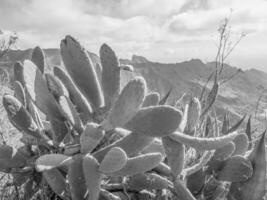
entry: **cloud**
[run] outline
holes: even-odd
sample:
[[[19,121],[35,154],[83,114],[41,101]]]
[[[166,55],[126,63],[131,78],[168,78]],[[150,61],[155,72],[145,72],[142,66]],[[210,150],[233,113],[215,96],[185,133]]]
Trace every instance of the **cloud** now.
[[[0,29],[5,31],[9,30],[13,30],[17,32],[19,37],[18,46],[21,48],[31,48],[38,45],[44,48],[54,47],[58,48],[60,41],[65,35],[70,34],[77,38],[90,50],[97,53],[101,44],[105,42],[109,44],[117,52],[120,57],[130,57],[132,53],[139,54],[146,56],[151,60],[170,62],[180,61],[194,57],[210,60],[214,58],[216,47],[214,43],[215,38],[219,24],[223,18],[230,14],[230,9],[233,9],[231,20],[232,29],[235,34],[244,31],[250,34],[240,44],[240,48],[235,49],[238,51],[234,55],[238,58],[230,57],[241,65],[249,62],[242,62],[242,55],[249,55],[249,51],[257,52],[258,49],[266,51],[267,31],[267,1],[263,0],[222,0],[218,1],[210,0],[119,0],[45,0],[2,0],[0,3]],[[267,62],[267,58],[258,59],[258,60]],[[260,57],[253,54],[253,58]]]

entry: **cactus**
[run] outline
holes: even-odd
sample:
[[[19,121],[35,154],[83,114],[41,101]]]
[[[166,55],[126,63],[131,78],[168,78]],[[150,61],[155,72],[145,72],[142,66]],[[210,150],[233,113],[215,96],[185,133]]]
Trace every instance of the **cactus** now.
[[[186,128],[186,132],[190,134],[192,133],[198,124],[201,112],[201,105],[199,100],[197,99],[199,98],[191,98],[189,104],[188,108],[187,121]]]
[[[68,198],[69,196],[67,189],[67,185],[66,180],[59,170],[55,168],[47,171],[42,172],[45,179],[53,191],[59,196],[64,199]]]
[[[68,165],[72,162],[72,158],[68,156],[61,154],[47,154],[39,157],[35,162],[35,166],[36,170],[40,172],[50,170],[61,166]]]
[[[68,170],[68,180],[70,187],[71,197],[73,200],[77,200],[84,199],[86,195],[87,186],[86,185],[86,179],[84,175],[83,168],[83,157],[80,155],[75,155],[73,158],[73,162],[69,165]]]
[[[167,157],[168,164],[170,167],[172,171],[174,177],[176,177],[181,173],[184,166],[185,156],[185,146],[182,144],[174,140],[168,136],[162,138],[162,140]]]
[[[246,133],[239,133],[240,126],[244,120],[245,116],[229,128],[230,121],[226,116],[222,128],[218,122],[215,111],[213,106],[219,90],[219,75],[216,71],[213,87],[205,98],[204,89],[199,100],[191,94],[184,94],[177,104],[176,108],[170,105],[165,105],[170,95],[171,89],[160,101],[158,92],[147,93],[152,88],[147,88],[145,79],[141,77],[134,77],[120,92],[121,80],[121,70],[133,71],[132,67],[120,65],[114,51],[106,43],[100,47],[100,62],[97,56],[84,49],[80,43],[70,36],[66,36],[61,42],[61,54],[64,66],[53,67],[53,74],[46,68],[44,51],[38,47],[33,50],[32,59],[14,65],[14,95],[3,94],[3,104],[10,122],[22,133],[22,147],[16,149],[4,144],[0,146],[0,172],[9,173],[13,177],[12,184],[23,189],[24,193],[18,193],[18,199],[24,199],[37,198],[40,193],[54,199],[75,200],[85,199],[94,200],[103,199],[107,200],[132,199],[179,199],[190,200],[201,199],[205,200],[222,199],[249,199],[258,200],[262,199],[265,193],[266,158],[264,139],[264,135],[251,151],[249,150],[257,136],[251,140],[251,122],[249,118]],[[213,78],[214,72],[209,78]]]
[[[98,200],[100,190],[100,186],[102,177],[102,175],[99,170],[99,166],[100,168],[98,161],[92,156],[88,154],[83,158],[83,164],[82,162],[83,170],[83,175],[84,173],[87,189],[89,192],[89,200]]]
[[[10,121],[17,129],[22,131],[25,133],[37,138],[42,138],[40,131],[29,113],[18,100],[14,97],[10,95],[4,95],[3,99],[3,103],[4,107],[6,110]]]
[[[210,138],[200,138],[194,137],[180,133],[181,132],[175,132],[170,135],[171,138],[179,142],[192,147],[199,150],[209,150],[216,149],[220,148],[224,146],[233,140],[239,133],[235,132],[232,133],[225,136]]]
[[[80,44],[77,40],[70,36],[66,36],[61,42],[60,46],[61,54],[65,67],[69,73],[73,80],[84,95],[94,108],[98,108],[104,105],[104,99],[102,91],[94,68],[91,60],[86,51]]]
[[[253,168],[253,173],[251,177],[247,180],[243,182],[232,183],[229,194],[229,198],[248,200],[250,199],[257,200],[263,199],[264,195],[265,195],[266,177],[266,160],[265,139],[265,132],[263,133],[259,141],[251,152],[247,156],[251,163]]]
[[[252,176],[253,172],[252,166],[250,161],[249,160],[244,158],[241,156],[233,156],[233,157],[226,159],[228,160],[223,161],[222,166],[216,177],[217,179],[221,181],[236,182],[242,182],[247,180]]]
[[[62,112],[64,115],[72,125],[79,134],[81,134],[83,131],[84,130],[82,122],[76,109],[75,108],[75,107],[69,99],[68,97],[64,96],[60,96],[59,99],[59,104],[61,108]]]
[[[224,117],[221,131],[223,135],[227,134],[229,130],[229,122],[228,113],[225,113]]]
[[[23,86],[22,86],[20,82],[16,81],[14,83],[14,97],[18,99],[25,108],[26,106],[26,97]]]
[[[178,110],[170,106],[153,106],[149,107],[140,109],[137,113],[125,126],[128,129],[139,134],[142,134],[147,136],[160,137],[169,135],[177,129],[180,123],[182,116],[181,112]]]
[[[126,164],[127,160],[127,156],[125,152],[120,148],[118,147],[114,147],[106,154],[99,167],[99,170],[104,173],[110,173],[121,170]]]
[[[81,151],[83,154],[89,153],[98,145],[100,141],[104,136],[104,131],[102,130],[101,129],[99,125],[95,123],[88,123],[85,128],[83,132],[80,137]]]
[[[248,136],[244,133],[240,134],[233,140],[233,141],[235,145],[235,152],[234,150],[233,155],[244,155],[248,149],[249,144],[249,140]]]
[[[150,190],[159,190],[166,189],[169,187],[169,183],[168,179],[165,178],[153,173],[148,173],[150,174],[137,174],[131,177],[127,180],[127,187],[133,190],[140,191],[145,189]]]
[[[69,97],[69,94],[67,90],[61,81],[56,77],[51,74],[45,74],[45,77],[47,82],[47,86],[50,92],[55,98],[58,102],[58,100],[60,96],[64,96]]]
[[[242,118],[231,127],[229,129],[227,133],[226,134],[233,132],[235,132],[241,125],[246,117],[246,116],[245,114]]]
[[[52,95],[49,91],[47,87],[46,82],[42,75],[41,71],[30,61],[25,59],[23,67],[23,72],[25,83],[25,87],[31,99],[37,106],[42,111],[49,116],[52,116],[60,119],[62,118],[62,114],[58,104]]]
[[[185,182],[184,184],[181,180],[180,181],[177,177],[175,181],[174,180],[175,189],[178,199],[189,200],[196,200],[192,194],[188,189],[185,184]]]
[[[168,92],[167,92],[165,96],[162,97],[162,99],[160,99],[158,104],[160,105],[164,105],[167,101],[171,93],[172,89],[171,87]]]
[[[114,147],[119,147],[123,149],[129,157],[130,156],[134,155],[145,149],[148,145],[152,143],[154,138],[141,135],[133,132],[134,133],[129,133],[124,137],[111,144],[100,150],[94,153],[94,155],[98,160],[100,163],[104,157],[109,150]]]
[[[38,67],[42,74],[44,73],[45,67],[45,56],[43,50],[38,46],[34,48],[32,54],[31,61]]]
[[[205,184],[205,173],[202,167],[201,169],[200,169],[194,173],[191,174],[186,177],[186,185],[188,189],[189,189],[191,193],[195,195],[199,194],[201,190]]]
[[[161,140],[157,138],[156,138],[148,145],[146,145],[148,146],[143,149],[141,153],[145,154],[146,153],[156,153],[156,152],[160,153],[165,157],[166,155],[163,143],[162,141],[163,139]]]
[[[152,169],[159,164],[162,160],[163,159],[161,154],[159,153],[151,153],[149,154],[145,154],[134,157],[128,159],[124,167],[123,167],[119,170],[112,173],[110,174],[113,176],[129,176],[141,173],[143,173]]]
[[[120,72],[119,63],[117,57],[114,52],[107,44],[103,44],[100,49],[100,57],[102,68],[102,84],[104,95],[105,101],[105,105],[109,107],[112,105],[119,94],[120,90]]]
[[[211,157],[211,161],[213,159],[220,160],[224,160],[228,158],[233,155],[236,149],[235,143],[233,142],[231,142],[222,147],[218,149],[217,148],[212,158]]]
[[[155,92],[153,92],[147,95],[146,96],[142,105],[142,107],[155,106],[159,104],[159,97],[160,99],[159,93]]]
[[[117,127],[123,127],[137,112],[143,103],[146,92],[146,83],[144,79],[140,77],[138,77],[131,81],[125,86],[114,105],[109,113],[106,121],[104,121],[102,125],[106,130],[111,129]]]
[[[245,132],[247,135],[250,142],[252,139],[251,135],[252,135],[251,131],[252,133],[251,126],[251,117],[253,116],[250,115],[246,125],[246,128]]]
[[[25,82],[23,74],[23,66],[21,62],[16,62],[13,67],[14,75],[14,80],[20,82],[23,87],[25,86]]]
[[[68,91],[70,100],[71,100],[76,107],[78,112],[80,113],[81,120],[82,120],[84,124],[90,120],[92,115],[92,109],[90,103],[86,101],[85,97],[82,95],[74,84],[70,77],[61,69],[57,67],[54,67],[54,73],[62,82]]]

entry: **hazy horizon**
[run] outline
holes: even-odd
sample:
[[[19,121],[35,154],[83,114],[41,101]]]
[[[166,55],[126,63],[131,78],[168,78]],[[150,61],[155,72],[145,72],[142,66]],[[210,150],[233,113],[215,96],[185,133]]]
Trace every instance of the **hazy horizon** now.
[[[84,44],[87,49],[98,54],[99,48],[102,43],[107,43],[115,50],[120,58],[130,58],[132,54],[143,56],[152,61],[167,63],[183,62],[192,58],[197,58],[205,62],[213,61],[216,55],[218,37],[218,28],[223,19],[229,15],[232,9],[230,26],[233,34],[231,38],[235,42],[243,31],[247,34],[241,41],[226,62],[233,66],[239,67],[243,69],[255,68],[267,72],[267,4],[267,0],[223,0],[219,1],[209,0],[184,0],[180,1],[172,0],[140,0],[136,1],[122,0],[82,0],[78,1],[70,0],[45,1],[37,0],[2,0],[0,4],[0,28],[3,32],[16,31],[19,37],[17,48],[22,49],[32,48],[38,45],[44,48],[59,48],[60,41],[66,35],[72,35]]]

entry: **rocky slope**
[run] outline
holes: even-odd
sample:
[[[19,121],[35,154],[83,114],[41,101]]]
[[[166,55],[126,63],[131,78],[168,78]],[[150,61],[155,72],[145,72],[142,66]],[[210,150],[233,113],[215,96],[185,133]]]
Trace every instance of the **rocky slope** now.
[[[163,97],[171,88],[172,90],[168,103],[173,104],[184,92],[196,96],[200,95],[202,86],[204,85],[209,75],[214,71],[215,63],[204,63],[198,59],[194,59],[180,63],[164,64],[150,61],[143,57],[135,55],[133,55],[131,59],[122,59],[119,61],[123,64],[130,64],[135,68],[133,73],[124,71],[122,75],[123,83],[124,84],[130,80],[133,76],[142,75],[147,81],[149,90],[159,92]],[[267,74],[263,72],[254,69],[243,71],[235,67],[226,64],[220,78],[220,90],[216,105],[219,116],[221,119],[227,109],[235,120],[245,113],[252,114],[255,112],[258,99],[260,98],[261,101],[259,109],[261,113],[260,114],[264,120],[265,115],[264,111],[265,107],[265,104],[267,109]],[[23,50],[10,51],[3,61],[0,63],[1,67],[12,73],[12,66],[14,62],[23,60],[30,58],[32,50],[28,49],[29,50]],[[45,49],[45,51],[48,69],[50,69],[56,65],[61,65],[60,53],[58,49]],[[89,52],[92,59],[96,65],[100,65],[99,57],[95,54]],[[234,74],[234,78],[230,79]],[[210,88],[212,83],[209,83]]]

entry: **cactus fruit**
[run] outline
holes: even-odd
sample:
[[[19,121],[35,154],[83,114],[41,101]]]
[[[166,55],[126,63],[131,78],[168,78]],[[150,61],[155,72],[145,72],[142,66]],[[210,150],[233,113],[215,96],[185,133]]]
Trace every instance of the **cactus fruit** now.
[[[209,150],[216,149],[220,148],[224,146],[233,140],[239,133],[235,132],[232,133],[224,136],[211,138],[200,138],[187,135],[181,133],[176,131],[170,135],[171,138],[179,142],[192,147],[198,150]]]
[[[35,162],[35,166],[36,170],[40,172],[45,171],[62,166],[67,165],[68,165],[72,162],[72,158],[68,156],[61,154],[47,154],[39,157]]]
[[[174,177],[176,177],[181,173],[184,166],[185,156],[185,146],[182,144],[174,140],[168,136],[164,137],[163,136],[162,140],[167,157],[168,164],[170,167]]]
[[[38,67],[42,74],[44,73],[45,67],[45,56],[43,50],[38,46],[34,48],[32,54],[31,61]]]
[[[233,155],[245,155],[245,154],[248,149],[249,143],[249,139],[246,133],[242,133],[237,136],[236,137],[233,141],[235,145],[235,152],[234,150]]]
[[[170,106],[151,106],[144,108],[140,109],[137,113],[125,126],[128,129],[139,134],[142,134],[147,136],[158,137],[166,136],[170,134],[175,131],[178,127],[182,118],[182,115],[180,111]]]
[[[85,178],[87,189],[89,192],[89,200],[98,200],[100,189],[100,187],[102,176],[101,172],[99,170],[99,164],[97,160],[92,156],[89,154],[87,154],[83,159],[83,164],[82,162],[83,169],[83,173]]]
[[[149,154],[145,154],[134,157],[128,159],[125,166],[121,169],[117,171],[110,174],[112,176],[116,176],[114,177],[121,176],[131,176],[136,174],[143,173],[152,169],[156,166],[161,162],[163,158],[161,154],[159,153],[151,153]]]
[[[123,89],[114,105],[111,109],[109,113],[106,121],[104,121],[102,125],[104,129],[108,130],[117,127],[122,127],[130,120],[134,117],[141,106],[144,100],[144,99],[146,92],[146,83],[144,79],[140,77],[138,77],[128,83]]]
[[[120,71],[119,62],[115,53],[107,44],[103,44],[100,49],[100,59],[102,67],[102,79],[101,77],[105,101],[105,105],[109,107],[112,105],[119,94],[120,90]]]
[[[61,42],[60,46],[61,54],[65,67],[76,84],[77,86],[94,108],[98,108],[104,105],[104,100],[102,91],[94,68],[91,60],[86,51],[80,44],[77,40],[70,36],[66,36]]]
[[[159,104],[159,97],[160,99],[159,93],[155,92],[153,92],[147,95],[146,96],[142,105],[142,107],[155,106]]]
[[[42,173],[45,179],[53,191],[59,196],[64,199],[69,197],[69,195],[66,189],[67,189],[67,185],[66,180],[59,170],[55,168],[56,169],[50,169],[52,170],[45,171]]]
[[[230,199],[245,200],[262,200],[265,194],[266,178],[266,172],[267,168],[266,163],[265,137],[265,132],[263,133],[259,141],[249,155],[247,156],[251,163],[253,168],[253,173],[252,175],[247,181],[234,183],[232,184],[228,195]]]
[[[149,173],[145,174],[137,174],[133,176],[132,176],[127,180],[127,184],[126,182],[128,188],[133,190],[140,191],[145,189],[148,190],[158,190],[167,189],[169,185],[169,183],[168,179],[161,176],[157,174],[152,173]]]
[[[99,170],[104,173],[110,173],[121,170],[125,165],[127,161],[127,156],[125,152],[120,148],[118,147],[114,147],[107,153],[101,163],[100,162]]]
[[[91,105],[87,102],[85,98],[79,91],[72,81],[70,77],[67,75],[65,71],[58,67],[54,67],[53,70],[54,70],[54,74],[60,79],[68,91],[70,100],[72,101],[80,115],[81,119],[82,120],[84,124],[90,120],[92,115],[92,110]]]
[[[87,154],[85,153],[90,153],[99,143],[104,136],[104,131],[102,130],[101,129],[99,125],[95,123],[88,123],[85,128],[83,132],[80,137],[81,151],[82,153]]]

